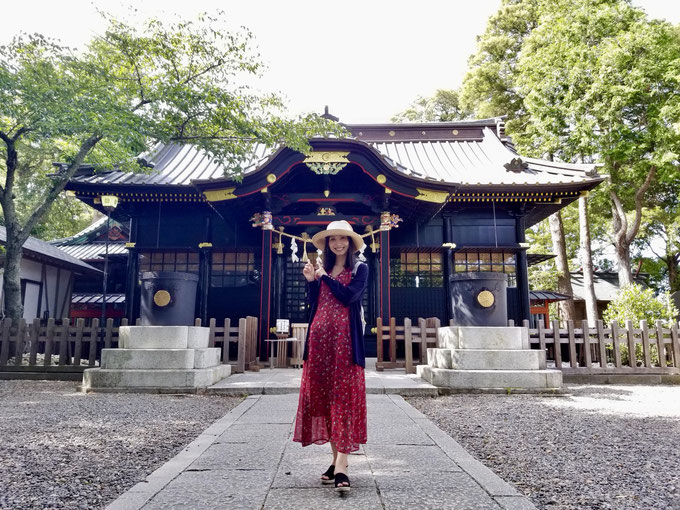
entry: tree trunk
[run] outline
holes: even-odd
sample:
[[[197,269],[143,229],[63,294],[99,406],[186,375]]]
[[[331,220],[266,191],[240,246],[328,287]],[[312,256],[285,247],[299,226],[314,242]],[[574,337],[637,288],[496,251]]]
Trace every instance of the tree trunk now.
[[[590,325],[594,327],[598,317],[597,305],[594,287],[593,268],[591,245],[590,227],[588,213],[588,199],[586,195],[579,198],[579,215],[580,237],[580,256],[583,275],[586,317]]]
[[[668,253],[666,259],[670,291],[672,293],[676,291],[680,290],[680,280],[678,272],[678,263],[680,259],[680,254],[676,253]]]
[[[573,293],[569,271],[563,224],[560,211],[558,211],[549,217],[549,221],[553,250],[556,255],[556,264],[558,272],[558,292],[572,296]],[[561,311],[560,315],[564,321],[575,320],[575,309],[573,297],[567,300],[558,302]]]
[[[656,175],[656,166],[651,166],[643,183],[637,190],[634,198],[635,208],[635,214],[632,222],[629,227],[625,211],[622,203],[618,195],[612,187],[610,194],[613,219],[614,242],[618,264],[619,286],[630,285],[634,283],[632,275],[630,253],[630,247],[638,233],[642,217],[642,211],[645,195]]]
[[[12,240],[12,237],[8,228],[7,235],[3,280],[4,302],[4,312],[7,317],[11,318],[13,322],[18,321],[23,315],[23,307],[21,297],[21,270],[20,270],[22,255],[22,251],[21,244],[17,244],[16,239]]]

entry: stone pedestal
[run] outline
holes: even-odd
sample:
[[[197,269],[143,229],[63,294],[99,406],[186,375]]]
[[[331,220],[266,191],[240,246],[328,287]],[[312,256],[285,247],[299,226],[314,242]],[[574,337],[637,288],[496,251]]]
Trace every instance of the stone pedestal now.
[[[209,329],[201,327],[177,326],[121,326],[119,332],[119,349],[102,349],[101,368],[88,369],[84,371],[82,387],[83,391],[172,391],[187,392],[210,386],[231,374],[231,366],[220,364],[220,348],[209,348]]]
[[[433,385],[458,391],[560,391],[562,387],[562,373],[558,370],[546,370],[545,352],[530,349],[527,329],[518,327],[442,327],[438,331],[437,348],[428,348],[428,365],[418,365],[417,374]]]

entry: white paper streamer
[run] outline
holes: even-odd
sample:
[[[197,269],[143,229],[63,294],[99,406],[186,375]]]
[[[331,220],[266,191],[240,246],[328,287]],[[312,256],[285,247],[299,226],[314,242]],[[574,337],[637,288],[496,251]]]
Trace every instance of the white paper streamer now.
[[[295,263],[299,261],[299,257],[297,255],[298,247],[295,238],[291,237],[291,242],[290,246],[291,252],[291,259],[293,263]]]
[[[366,249],[367,245],[365,242],[362,247],[359,251],[359,255],[358,257],[360,261],[365,262],[366,262],[366,258],[364,254],[364,250]]]

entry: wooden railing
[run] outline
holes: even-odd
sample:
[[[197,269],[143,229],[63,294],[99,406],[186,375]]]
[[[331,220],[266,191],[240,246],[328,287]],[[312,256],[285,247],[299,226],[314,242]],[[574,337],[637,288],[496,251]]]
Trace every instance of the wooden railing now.
[[[43,323],[38,318],[29,323],[22,319],[16,324],[10,319],[0,320],[0,371],[9,372],[16,371],[47,372],[80,372],[86,368],[96,367],[102,348],[116,348],[118,344],[119,326],[114,326],[114,319],[108,319],[105,328],[99,327],[99,319],[95,318],[88,326],[81,317],[73,324],[68,318],[58,322],[51,318]],[[228,319],[224,321],[223,326],[217,328],[215,319],[209,320],[210,336],[209,347],[220,347],[222,364],[233,364],[233,372],[242,372],[247,369],[256,361],[257,335],[258,318],[254,317],[240,318],[237,326],[232,326]],[[122,318],[120,326],[128,326],[128,319]],[[195,325],[201,326],[201,319],[196,319]],[[230,344],[236,344],[236,349],[230,349]]]
[[[645,321],[641,321],[639,329],[634,327],[631,321],[626,321],[625,327],[614,321],[608,326],[599,319],[594,327],[589,327],[588,321],[582,321],[580,327],[576,327],[573,321],[567,321],[565,329],[561,327],[559,321],[553,321],[550,329],[544,327],[540,321],[537,328],[529,328],[529,321],[524,321],[523,326],[528,328],[530,342],[533,347],[546,351],[548,360],[554,360],[556,368],[560,369],[566,374],[676,374],[680,374],[680,324],[676,323],[668,325],[658,320],[651,329]]]
[[[414,360],[419,364],[427,364],[427,347],[436,347],[437,335],[437,330],[440,326],[439,318],[417,319],[418,326],[413,326],[410,318],[405,318],[402,326],[396,325],[396,319],[392,317],[387,325],[383,324],[382,318],[378,318],[376,326],[377,344],[377,353],[376,370],[381,371],[387,368],[404,368],[407,373],[415,373]],[[404,349],[404,360],[397,359],[397,343],[403,343]],[[388,353],[384,353],[384,345],[385,341],[389,341]],[[418,356],[414,358],[414,346],[418,346]]]

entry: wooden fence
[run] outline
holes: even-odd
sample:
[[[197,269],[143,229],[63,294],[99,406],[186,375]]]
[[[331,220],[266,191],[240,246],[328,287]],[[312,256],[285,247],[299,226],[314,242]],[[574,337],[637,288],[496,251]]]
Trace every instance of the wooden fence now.
[[[68,318],[58,322],[52,319],[42,322],[38,318],[27,324],[23,318],[18,324],[9,319],[0,320],[0,372],[81,372],[87,368],[98,366],[98,360],[102,348],[114,348],[118,346],[119,326],[114,326],[114,319],[108,319],[105,328],[99,328],[99,319],[94,318],[88,327],[80,317],[73,325]],[[231,326],[230,320],[226,319],[221,327],[217,327],[214,319],[210,320],[209,346],[221,348],[221,359],[223,364],[233,364],[233,372],[242,372],[250,367],[256,360],[258,318],[254,317],[240,318],[237,326]],[[123,317],[120,326],[128,326],[128,320]],[[196,319],[195,326],[201,326],[201,319]],[[237,345],[234,349],[230,349],[231,344]]]
[[[418,346],[417,364],[427,364],[427,347],[436,347],[437,331],[440,326],[440,322],[438,318],[417,319],[418,326],[413,326],[410,318],[405,318],[402,326],[397,326],[396,319],[392,317],[387,325],[383,325],[382,318],[378,318],[376,326],[377,344],[377,353],[376,370],[381,371],[387,368],[404,368],[407,373],[415,373],[414,356],[414,346]],[[404,347],[404,361],[397,360],[397,343],[403,343]],[[385,341],[389,341],[388,353],[384,353],[384,345]]]
[[[523,326],[528,329],[531,346],[546,351],[548,360],[554,360],[556,368],[561,369],[565,375],[630,374],[680,374],[680,324],[674,323],[669,326],[658,320],[651,329],[645,321],[641,321],[639,329],[634,327],[631,321],[626,321],[625,327],[613,321],[608,327],[599,319],[594,327],[589,327],[588,321],[582,321],[580,327],[575,327],[574,321],[568,321],[565,328],[560,327],[559,321],[553,321],[549,330],[540,321],[537,328],[529,328],[529,321],[524,321]]]

